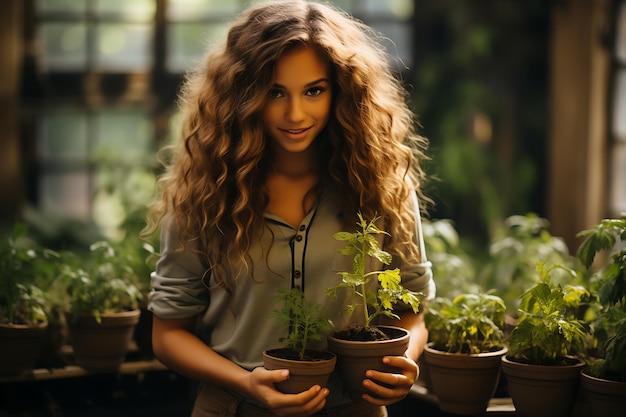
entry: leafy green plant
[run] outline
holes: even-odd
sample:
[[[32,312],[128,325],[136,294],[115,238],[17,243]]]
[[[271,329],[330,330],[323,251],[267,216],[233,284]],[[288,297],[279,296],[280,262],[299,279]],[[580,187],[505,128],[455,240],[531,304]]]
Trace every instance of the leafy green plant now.
[[[410,305],[415,313],[419,310],[421,293],[410,291],[402,286],[400,272],[398,268],[390,270],[381,270],[366,272],[366,257],[373,257],[385,265],[390,265],[392,258],[391,254],[381,249],[375,236],[388,233],[378,228],[374,223],[380,218],[376,216],[368,223],[359,212],[357,225],[359,229],[355,232],[339,232],[334,235],[335,239],[346,242],[340,253],[347,256],[353,255],[353,270],[349,272],[339,272],[342,278],[341,282],[336,286],[327,289],[325,293],[329,295],[336,295],[338,288],[348,288],[361,299],[361,303],[347,306],[347,310],[350,315],[360,306],[366,328],[370,326],[373,319],[379,316],[385,316],[399,319],[398,315],[393,312],[394,305],[400,301]],[[378,280],[378,285],[376,291],[369,291],[366,286],[374,276]]]
[[[289,290],[280,287],[279,294],[274,301],[284,303],[281,309],[273,310],[271,316],[279,326],[288,330],[289,334],[286,338],[281,339],[289,349],[296,353],[300,360],[306,360],[310,342],[321,340],[324,335],[331,329],[333,325],[332,321],[320,316],[320,305],[308,301],[301,290],[293,288]]]
[[[504,325],[504,319],[506,308],[504,301],[499,296],[483,293],[477,294],[461,294],[452,299],[440,297],[430,301],[425,316],[426,325],[429,330],[429,339],[437,349],[454,353],[464,353],[475,354],[501,348],[504,344],[504,335],[502,329]]]
[[[59,268],[59,254],[39,245],[28,238],[28,230],[24,224],[16,223],[11,234],[2,239],[0,246],[0,323],[11,324],[35,324],[47,321],[48,300],[46,296],[44,285],[53,279]]]
[[[515,215],[507,218],[503,226],[494,233],[489,248],[489,260],[484,264],[480,273],[479,281],[486,290],[495,290],[504,300],[508,308],[514,313],[519,305],[519,295],[532,286],[537,281],[536,266],[540,262],[546,265],[563,265],[571,269],[575,268],[575,259],[569,254],[569,250],[563,240],[552,235],[549,231],[549,222],[533,213],[525,215]],[[552,279],[565,283],[573,278],[565,270],[557,269],[552,272]]]
[[[608,251],[612,251],[592,274],[592,284],[597,295],[598,303],[594,305],[589,315],[594,337],[593,346],[596,350],[588,360],[589,372],[596,377],[626,382],[626,247],[619,248],[620,243],[626,242],[626,215],[620,218],[604,219],[594,227],[580,232],[577,236],[585,238],[577,250],[577,258],[590,270],[598,253]]]
[[[102,313],[110,313],[137,309],[138,301],[142,299],[142,294],[135,284],[137,278],[134,271],[128,264],[123,254],[117,253],[111,244],[106,241],[95,242],[90,247],[90,256],[83,262],[78,262],[74,265],[67,265],[63,272],[64,276],[67,281],[67,292],[69,300],[69,309],[74,320],[81,314],[93,314],[97,321],[100,322]]]
[[[469,254],[462,246],[460,237],[451,220],[447,219],[422,219],[425,247],[432,265],[433,277],[446,277],[446,279],[437,281],[437,292],[438,296],[451,299],[465,293],[478,293],[482,291],[482,287],[476,282],[477,274],[476,257]]]
[[[519,311],[519,319],[509,338],[509,351],[506,357],[522,362],[543,365],[557,365],[566,361],[565,357],[579,355],[584,352],[587,332],[584,322],[579,318],[581,307],[592,299],[590,292],[582,286],[554,284],[550,279],[550,273],[556,269],[562,269],[575,278],[576,272],[561,265],[554,265],[550,267],[540,263],[536,266],[540,277],[539,281],[522,295]]]

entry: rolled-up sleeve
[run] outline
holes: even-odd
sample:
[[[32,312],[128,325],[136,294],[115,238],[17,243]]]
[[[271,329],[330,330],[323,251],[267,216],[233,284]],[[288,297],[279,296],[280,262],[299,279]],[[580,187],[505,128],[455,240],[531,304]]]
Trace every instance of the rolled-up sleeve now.
[[[164,318],[179,318],[192,316],[205,311],[209,303],[209,292],[203,283],[203,276],[208,268],[201,261],[198,255],[189,248],[181,249],[180,244],[174,222],[166,222],[161,231],[161,248],[160,258],[156,265],[156,269],[151,275],[152,290],[149,297],[148,309],[158,316]]]

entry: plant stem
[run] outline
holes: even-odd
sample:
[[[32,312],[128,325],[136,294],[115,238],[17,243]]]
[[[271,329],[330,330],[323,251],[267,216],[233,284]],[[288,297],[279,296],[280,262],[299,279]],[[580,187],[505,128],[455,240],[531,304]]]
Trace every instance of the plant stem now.
[[[361,296],[363,299],[363,309],[365,322],[365,326],[369,326],[370,322],[370,318],[368,313],[368,309],[366,295],[365,281],[361,285]],[[366,239],[363,239],[361,250],[362,256],[361,269],[360,273],[362,277],[365,277],[365,263],[367,247]]]

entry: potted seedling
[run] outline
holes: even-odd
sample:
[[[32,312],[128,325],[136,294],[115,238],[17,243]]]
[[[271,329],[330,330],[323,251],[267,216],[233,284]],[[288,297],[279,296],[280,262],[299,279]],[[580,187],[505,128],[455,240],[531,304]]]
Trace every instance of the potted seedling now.
[[[68,307],[66,314],[69,329],[71,346],[73,346],[76,363],[87,370],[106,371],[116,370],[122,362],[128,349],[134,329],[138,322],[140,313],[138,302],[142,296],[140,291],[133,283],[136,279],[133,270],[129,268],[123,256],[115,251],[111,244],[104,240],[90,245],[90,255],[72,265],[67,265],[64,271],[64,277],[67,281]]]
[[[483,266],[479,274],[478,280],[486,290],[495,290],[504,300],[509,310],[509,317],[505,318],[514,325],[520,300],[519,296],[536,282],[536,266],[539,262],[549,265],[561,265],[572,267],[575,260],[570,254],[567,246],[561,238],[554,236],[550,233],[548,220],[533,213],[525,215],[514,215],[506,218],[502,227],[497,228],[493,234],[489,248],[489,259]],[[563,270],[553,270],[551,279],[556,280],[560,279],[564,282],[572,278]]]
[[[346,242],[340,253],[346,256],[353,256],[352,271],[340,271],[341,283],[326,290],[326,294],[336,296],[339,289],[346,288],[354,295],[357,301],[347,306],[347,314],[361,314],[362,324],[335,331],[328,337],[329,349],[338,355],[338,368],[348,391],[353,398],[360,399],[365,391],[362,382],[368,369],[373,369],[385,372],[398,372],[398,369],[382,364],[382,356],[402,356],[408,347],[409,332],[401,327],[375,325],[375,319],[385,317],[400,319],[394,311],[394,306],[400,302],[409,306],[415,314],[419,311],[421,293],[412,292],[401,285],[401,277],[399,269],[368,270],[367,265],[369,260],[377,260],[383,267],[391,264],[392,256],[381,248],[376,238],[389,234],[375,226],[380,217],[376,216],[370,221],[366,221],[359,212],[356,232],[339,232],[334,235],[335,239]]]
[[[426,325],[429,331],[429,342],[425,348],[424,356],[428,369],[432,391],[437,396],[439,408],[448,413],[472,415],[481,414],[485,411],[498,383],[501,365],[501,357],[506,354],[503,331],[506,306],[503,300],[496,295],[483,293],[475,294],[459,294],[454,299],[438,298],[430,301],[425,317]]]
[[[44,289],[40,287],[38,280],[42,275],[53,274],[57,265],[57,253],[44,248],[27,238],[27,227],[18,222],[9,236],[5,236],[0,243],[0,375],[20,375],[32,369],[38,357],[40,344],[43,340],[48,323],[47,313],[48,301],[45,295]]]
[[[280,288],[275,301],[282,304],[282,308],[273,311],[271,316],[280,328],[288,332],[287,336],[281,339],[284,344],[284,348],[273,349],[263,352],[264,364],[265,369],[289,369],[290,375],[288,380],[276,384],[277,389],[285,393],[298,393],[306,390],[315,385],[325,386],[330,375],[334,370],[337,358],[335,354],[329,351],[311,348],[311,343],[322,339],[332,327],[333,323],[329,320],[320,316],[320,305],[307,301],[302,290],[294,288],[290,290]]]
[[[592,416],[617,415],[626,408],[626,239],[626,214],[620,218],[604,219],[593,228],[582,231],[578,236],[585,238],[577,250],[577,257],[591,274],[596,302],[590,312],[590,321],[593,332],[594,351],[587,358],[588,368],[581,373],[581,384],[586,395],[587,405]],[[605,253],[603,261],[592,271],[592,266],[599,252]]]
[[[522,295],[519,310],[519,319],[508,340],[508,354],[502,358],[503,371],[507,377],[508,387],[518,416],[523,417],[552,416],[550,417],[569,416],[574,405],[579,384],[580,373],[585,363],[579,358],[584,353],[586,340],[588,333],[584,322],[579,318],[580,312],[591,300],[591,293],[582,286],[556,284],[550,280],[550,273],[557,267],[571,274],[573,282],[577,280],[575,271],[559,265],[548,267],[541,263],[536,266],[541,279]]]

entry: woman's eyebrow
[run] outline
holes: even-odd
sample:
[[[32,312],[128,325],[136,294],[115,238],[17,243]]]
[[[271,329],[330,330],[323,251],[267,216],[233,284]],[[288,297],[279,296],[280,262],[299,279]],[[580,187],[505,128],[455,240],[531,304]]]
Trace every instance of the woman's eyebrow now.
[[[319,84],[324,82],[329,83],[329,80],[326,78],[320,78],[320,79],[310,82],[305,85],[305,88],[308,87]],[[280,84],[276,83],[272,84],[275,88],[279,88],[286,89],[286,87]]]

